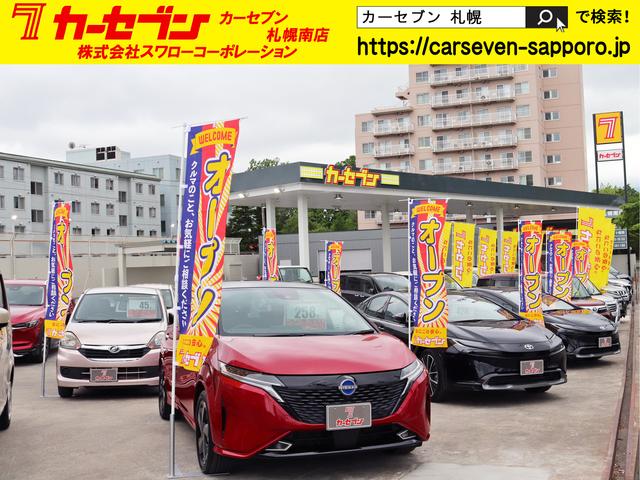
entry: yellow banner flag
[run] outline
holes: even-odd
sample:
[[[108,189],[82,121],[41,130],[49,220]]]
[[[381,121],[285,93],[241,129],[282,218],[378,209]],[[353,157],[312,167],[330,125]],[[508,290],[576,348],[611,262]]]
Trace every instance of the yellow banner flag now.
[[[595,284],[599,275],[601,261],[599,252],[601,251],[602,247],[604,223],[605,217],[604,210],[600,209],[585,207],[578,208],[577,240],[587,244],[588,252],[588,261],[585,267],[586,276]]]
[[[592,268],[591,275],[593,283],[598,289],[602,289],[608,282],[609,272],[612,258],[615,230],[615,226],[609,218],[600,218],[596,220],[596,238],[599,238],[594,247],[592,258]]]
[[[474,240],[475,228],[475,224],[453,222],[452,272],[452,276],[462,287],[467,288],[472,287],[473,279]]]
[[[451,222],[445,222],[443,226],[443,230],[440,242],[441,268],[442,266],[443,270],[447,265],[448,253],[450,241],[451,233]]]
[[[503,231],[502,236],[501,254],[502,264],[501,273],[514,273],[516,269],[516,264],[518,253],[518,231]]]
[[[492,229],[479,228],[479,242],[477,254],[477,259],[478,275],[482,276],[496,273],[496,260],[497,238],[497,232]]]

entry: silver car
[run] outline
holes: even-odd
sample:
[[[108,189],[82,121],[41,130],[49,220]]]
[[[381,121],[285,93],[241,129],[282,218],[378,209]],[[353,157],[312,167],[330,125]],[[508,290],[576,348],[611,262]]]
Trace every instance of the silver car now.
[[[5,292],[4,283],[0,274],[0,376],[0,430],[5,430],[9,427],[11,420],[11,410],[12,386],[14,374],[14,360],[12,348],[12,330],[8,303]]]
[[[111,287],[90,289],[81,296],[66,327],[64,338],[60,341],[57,359],[57,376],[58,392],[61,397],[71,397],[75,389],[80,387],[145,385],[152,386],[158,385],[160,345],[164,337],[169,316],[159,291],[155,289],[138,287]]]

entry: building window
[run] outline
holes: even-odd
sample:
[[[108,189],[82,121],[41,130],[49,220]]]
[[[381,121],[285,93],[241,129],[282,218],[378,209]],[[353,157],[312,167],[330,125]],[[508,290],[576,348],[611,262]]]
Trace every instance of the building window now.
[[[523,72],[528,70],[528,65],[526,64],[517,64],[515,65],[514,66],[514,72]]]
[[[521,185],[533,186],[534,184],[533,175],[531,174],[527,174],[529,175],[520,175],[519,180]]]
[[[521,163],[531,163],[532,161],[532,152],[530,151],[519,151],[518,154],[518,162]]]
[[[23,210],[25,209],[25,198],[22,196],[14,196],[14,209]]]
[[[5,209],[5,197],[4,195],[0,195],[0,209]]]
[[[515,83],[514,90],[516,95],[528,94],[529,92],[529,82],[525,81],[526,82],[519,82]]]
[[[546,99],[555,99],[559,98],[559,95],[557,90],[555,89],[551,89],[553,90],[545,90],[543,93],[543,98]]]
[[[100,235],[101,228],[95,227],[91,229],[91,234],[92,236],[96,236]]]
[[[99,178],[97,177],[91,177],[90,180],[90,184],[91,188],[96,189],[100,188],[99,187]]]
[[[22,167],[14,167],[13,170],[13,180],[18,181],[24,181],[24,175],[25,169]]]
[[[136,193],[141,194],[143,193],[143,184],[141,183],[136,183],[135,186]]]
[[[143,217],[144,208],[140,206],[137,206],[136,209],[136,217]]]
[[[44,211],[42,210],[36,210],[32,209],[31,212],[31,219],[32,223],[43,223],[44,219]]]
[[[54,175],[54,183],[58,185],[64,185],[64,178],[63,173],[59,172],[55,172]]]
[[[163,219],[161,222],[161,233],[163,236],[166,232],[166,223]]]
[[[115,208],[114,204],[106,204],[106,215],[109,216],[113,216],[115,213]]]
[[[144,236],[144,230],[140,230],[142,229],[136,231],[136,233],[137,237],[141,237]]]
[[[376,211],[374,210],[365,210],[364,213],[364,218],[367,219],[375,219],[376,217]]]
[[[181,168],[175,168],[175,177],[177,181],[181,180],[180,169]]]
[[[560,113],[555,111],[553,112],[544,112],[544,120],[547,121],[552,121],[559,120],[560,118]]]
[[[96,160],[99,161],[105,160],[106,156],[106,148],[104,147],[100,147],[96,148]]]
[[[160,167],[156,167],[158,168],[153,168],[153,175],[161,179],[164,179],[164,169]]]
[[[547,186],[561,186],[562,184],[562,177],[556,176],[554,177],[547,177]]]
[[[108,228],[106,231],[106,235],[109,236],[115,236],[115,229],[113,228]]]
[[[82,234],[82,230],[81,227],[79,227],[75,226],[77,227],[72,227],[72,234],[76,235],[80,235]]]
[[[504,183],[511,183],[511,184],[515,183],[515,177],[513,176],[502,176],[501,178],[501,182]]]
[[[493,181],[491,177],[487,177],[486,176],[485,181],[490,182],[492,182]]]
[[[530,116],[530,105],[518,105],[516,108],[516,117],[519,118],[526,117]]]
[[[417,104],[420,105],[425,105],[429,103],[430,98],[429,93],[421,93],[417,95],[416,100]]]
[[[116,147],[114,146],[110,146],[106,147],[106,158],[109,159],[115,159],[116,157]]]
[[[34,195],[39,195],[39,196],[43,195],[43,186],[42,182],[38,182],[32,181],[31,184],[31,194]]]
[[[418,143],[419,148],[430,148],[431,146],[431,137],[427,137],[419,137],[418,139],[419,145]]]
[[[156,208],[154,207],[150,207],[149,210],[149,217],[151,218],[155,218],[156,216]]]
[[[431,115],[425,114],[427,115],[418,115],[417,118],[417,123],[419,127],[426,127],[431,126]]]
[[[427,71],[418,71],[420,72],[416,72],[416,83],[424,83],[429,81],[429,72]]]
[[[373,131],[373,121],[371,120],[367,120],[369,121],[365,121],[361,122],[361,129],[362,133],[368,133]]]
[[[517,130],[517,134],[518,140],[532,139],[532,129],[528,127],[525,128],[518,128]]]
[[[91,214],[95,215],[99,215],[100,213],[100,204],[96,202],[92,202],[91,205]]]
[[[71,202],[72,213],[81,213],[81,203],[82,202],[75,200]]]
[[[118,196],[120,204],[121,203],[126,203],[127,201],[127,192],[125,191],[121,191],[117,192],[120,194]]]
[[[179,207],[180,203],[180,195],[178,195],[180,194],[176,195],[176,205],[178,205]]]
[[[25,233],[26,231],[26,227],[23,225],[15,225],[14,228],[14,232],[17,233]]]
[[[127,226],[127,216],[125,215],[120,215],[119,218],[119,226],[123,227]]]
[[[557,68],[548,68],[542,70],[542,77],[545,78],[555,78],[558,76],[558,72]]]
[[[148,185],[148,191],[149,195],[155,195],[156,191],[156,189],[155,185]]]
[[[106,179],[105,182],[106,190],[114,190],[114,180],[112,179]]]
[[[363,143],[362,146],[362,153],[365,154],[372,154],[374,149],[374,144],[373,142],[369,142],[367,143]]]
[[[152,237],[156,237],[157,235],[157,231],[155,230],[150,230],[149,232],[149,236]]]
[[[160,194],[160,205],[161,207],[165,206],[165,196],[164,194]]]
[[[430,159],[422,159],[420,160],[419,161],[419,169],[423,171],[428,170],[430,171],[433,170],[433,161]]]
[[[546,155],[545,158],[547,164],[559,164],[561,161],[561,155],[559,154],[554,154],[550,155]]]
[[[71,177],[71,186],[78,187],[82,186],[81,185],[81,179],[80,175],[76,174],[72,174]]]
[[[545,134],[545,142],[550,143],[560,142],[560,133],[549,133]]]
[[[4,178],[4,166],[1,166],[0,164],[0,178]]]

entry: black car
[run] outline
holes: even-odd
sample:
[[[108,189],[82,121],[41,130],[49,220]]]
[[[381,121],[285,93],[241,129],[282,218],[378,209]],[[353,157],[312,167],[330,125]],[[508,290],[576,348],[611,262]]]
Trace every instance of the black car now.
[[[378,293],[388,291],[393,291],[408,292],[409,286],[408,279],[404,276],[392,273],[345,273],[340,275],[341,295],[348,301],[355,306],[370,297]]]
[[[449,317],[448,332],[448,348],[438,349],[414,347],[416,355],[421,358],[429,372],[432,401],[442,401],[454,387],[478,390],[523,390],[534,393],[545,392],[552,386],[566,382],[566,352],[561,339],[550,331],[511,312],[470,290],[448,292]],[[408,338],[408,307],[409,297],[408,293],[386,292],[372,297],[358,307],[368,319],[381,329],[407,342]]]
[[[552,331],[561,338],[564,344],[569,358],[587,359],[596,359],[607,355],[618,354],[621,350],[617,327],[608,320],[600,315],[551,295],[543,294],[542,305],[545,327]],[[478,288],[474,290],[480,295],[500,305],[511,312],[517,313],[519,309],[519,291],[515,288],[502,288],[482,289]]]

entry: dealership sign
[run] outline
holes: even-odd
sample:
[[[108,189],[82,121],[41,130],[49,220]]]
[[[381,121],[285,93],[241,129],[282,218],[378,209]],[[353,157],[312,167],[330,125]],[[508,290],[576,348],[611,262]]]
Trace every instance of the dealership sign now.
[[[626,250],[628,248],[627,241],[627,230],[623,229],[615,228],[614,241],[614,246],[613,248],[617,250],[622,249]]]
[[[343,241],[325,241],[325,286],[336,293],[341,294],[340,283],[341,260],[343,249]]]
[[[534,321],[543,322],[542,307],[542,290],[540,270],[540,264],[542,249],[542,221],[532,221],[518,220],[519,232],[519,262],[520,266],[519,281],[520,305],[520,315],[530,320]]]
[[[187,370],[199,371],[208,352],[218,328],[222,289],[224,249],[230,186],[239,130],[239,119],[189,127],[187,134],[187,143],[190,147],[185,162],[182,178],[185,184],[180,217],[177,279],[178,315],[180,334],[176,354],[176,362]]]
[[[444,229],[447,206],[447,200],[409,200],[409,240],[410,322],[412,333],[410,337],[410,343],[417,346],[432,348],[441,348],[447,347],[448,302],[441,259],[440,246]]]

